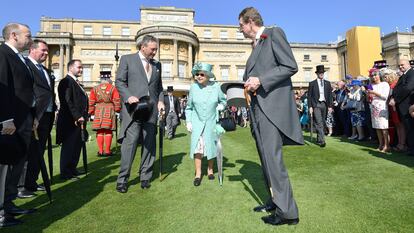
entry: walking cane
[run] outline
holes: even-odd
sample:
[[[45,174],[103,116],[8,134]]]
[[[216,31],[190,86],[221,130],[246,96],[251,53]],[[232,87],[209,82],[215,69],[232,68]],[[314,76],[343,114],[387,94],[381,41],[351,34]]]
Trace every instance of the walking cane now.
[[[87,158],[86,141],[87,141],[86,130],[85,131],[83,121],[80,126],[81,130],[81,134],[82,148],[83,164],[85,173],[86,176],[88,172],[87,163]]]
[[[312,143],[313,139],[313,111],[312,113],[310,112],[309,111],[310,119],[310,126],[311,124],[310,133],[310,140]]]
[[[53,181],[53,158],[52,143],[51,134],[49,133],[47,141],[48,160],[49,173],[50,177],[50,183],[54,182]]]
[[[163,180],[162,175],[163,166],[162,162],[163,158],[163,145],[164,129],[165,125],[164,124],[164,118],[165,114],[164,109],[161,109],[160,111],[159,124],[159,176],[160,182]]]
[[[38,158],[38,162],[40,169],[46,192],[49,198],[49,201],[51,204],[52,200],[51,185],[50,180],[48,175],[46,165],[43,156],[43,151],[41,151],[40,147],[38,134],[37,130],[34,130],[34,135],[36,146],[37,144],[36,149],[38,149],[38,154],[37,152]]]

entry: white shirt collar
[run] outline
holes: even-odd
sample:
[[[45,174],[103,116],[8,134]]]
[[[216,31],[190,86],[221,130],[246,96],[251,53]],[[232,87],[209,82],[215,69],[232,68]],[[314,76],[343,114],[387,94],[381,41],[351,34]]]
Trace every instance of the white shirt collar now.
[[[7,42],[4,43],[11,48],[15,53],[19,53],[19,52],[14,46]]]
[[[36,67],[39,63],[37,61],[32,58],[33,57],[28,56],[28,58]]]
[[[78,78],[69,73],[67,75],[73,78],[75,81],[79,79]]]
[[[139,51],[139,53],[138,53],[141,60],[143,60],[147,62],[150,62],[146,59],[148,58],[144,58],[146,57]]]
[[[263,26],[261,27],[260,27],[256,35],[255,39],[258,40],[260,39],[260,37],[265,29],[265,27]]]

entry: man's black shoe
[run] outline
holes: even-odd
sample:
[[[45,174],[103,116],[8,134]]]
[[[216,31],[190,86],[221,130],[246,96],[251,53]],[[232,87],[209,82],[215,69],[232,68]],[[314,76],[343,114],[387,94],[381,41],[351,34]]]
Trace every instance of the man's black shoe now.
[[[293,219],[285,219],[275,214],[272,214],[268,216],[263,216],[262,219],[265,222],[263,223],[274,225],[282,225],[286,224],[291,225],[295,225],[299,223],[299,218]]]
[[[142,180],[141,183],[141,188],[144,189],[149,189],[150,187],[151,186],[149,181],[147,180]]]
[[[77,176],[61,176],[59,177],[63,180],[74,180],[75,181],[81,179]]]
[[[5,227],[7,227],[22,224],[20,223],[24,223],[21,220],[17,219],[16,219],[12,216],[0,216],[0,228]]]
[[[25,189],[23,190],[18,192],[17,197],[21,199],[30,198],[35,197],[37,195],[33,192]]]
[[[272,204],[271,205],[265,204],[264,205],[260,205],[252,209],[256,212],[270,212],[276,209],[276,205]]]
[[[5,209],[6,214],[12,215],[15,216],[23,214],[30,214],[35,212],[37,210],[35,209],[24,209],[18,208],[18,207],[13,205],[12,207]]]
[[[42,185],[37,185],[37,191],[46,191],[45,187]]]
[[[124,183],[118,183],[116,187],[116,190],[121,193],[126,193],[128,190],[128,188],[126,184]]]
[[[194,187],[195,186],[199,186],[201,183],[201,178],[197,177],[196,177],[193,182]]]
[[[327,143],[323,142],[318,145],[323,148],[324,146],[325,148],[326,144]]]

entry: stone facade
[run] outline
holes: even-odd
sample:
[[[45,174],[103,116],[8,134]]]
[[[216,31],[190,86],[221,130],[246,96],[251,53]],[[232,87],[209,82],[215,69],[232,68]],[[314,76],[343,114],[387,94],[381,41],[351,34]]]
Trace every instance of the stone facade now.
[[[192,80],[191,69],[195,61],[207,62],[213,65],[213,70],[218,81],[235,80],[241,80],[244,72],[245,64],[251,52],[251,42],[243,37],[238,31],[238,25],[222,25],[198,24],[194,22],[194,9],[168,7],[141,7],[141,21],[90,20],[72,19],[74,18],[55,19],[48,17],[41,17],[41,30],[35,37],[47,40],[50,50],[50,56],[45,65],[53,69],[57,78],[63,77],[67,69],[66,65],[70,58],[81,59],[85,67],[84,71],[83,80],[87,88],[91,88],[99,82],[99,71],[110,70],[114,77],[118,64],[114,54],[122,55],[137,52],[137,44],[144,35],[149,34],[153,35],[160,40],[159,49],[156,59],[161,61],[164,87],[171,86],[184,93],[188,90]],[[300,71],[293,78],[293,84],[295,88],[305,88],[311,80],[315,79],[315,66],[321,64],[325,65],[327,79],[331,81],[337,81],[345,76],[347,68],[346,40],[338,43],[313,44],[309,43],[290,43]],[[414,58],[414,33],[401,33],[395,32],[382,37],[383,49],[383,57],[388,60],[392,68],[396,68],[396,62],[399,57],[406,57],[410,59]]]

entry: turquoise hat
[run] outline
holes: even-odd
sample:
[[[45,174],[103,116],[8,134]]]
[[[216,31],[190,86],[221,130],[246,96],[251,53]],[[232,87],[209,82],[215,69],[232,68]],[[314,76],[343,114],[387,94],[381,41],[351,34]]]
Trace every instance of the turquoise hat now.
[[[196,73],[200,71],[202,71],[211,79],[215,79],[215,75],[211,72],[212,70],[212,65],[208,64],[209,63],[196,62],[194,65],[191,73],[192,73],[194,77]]]

